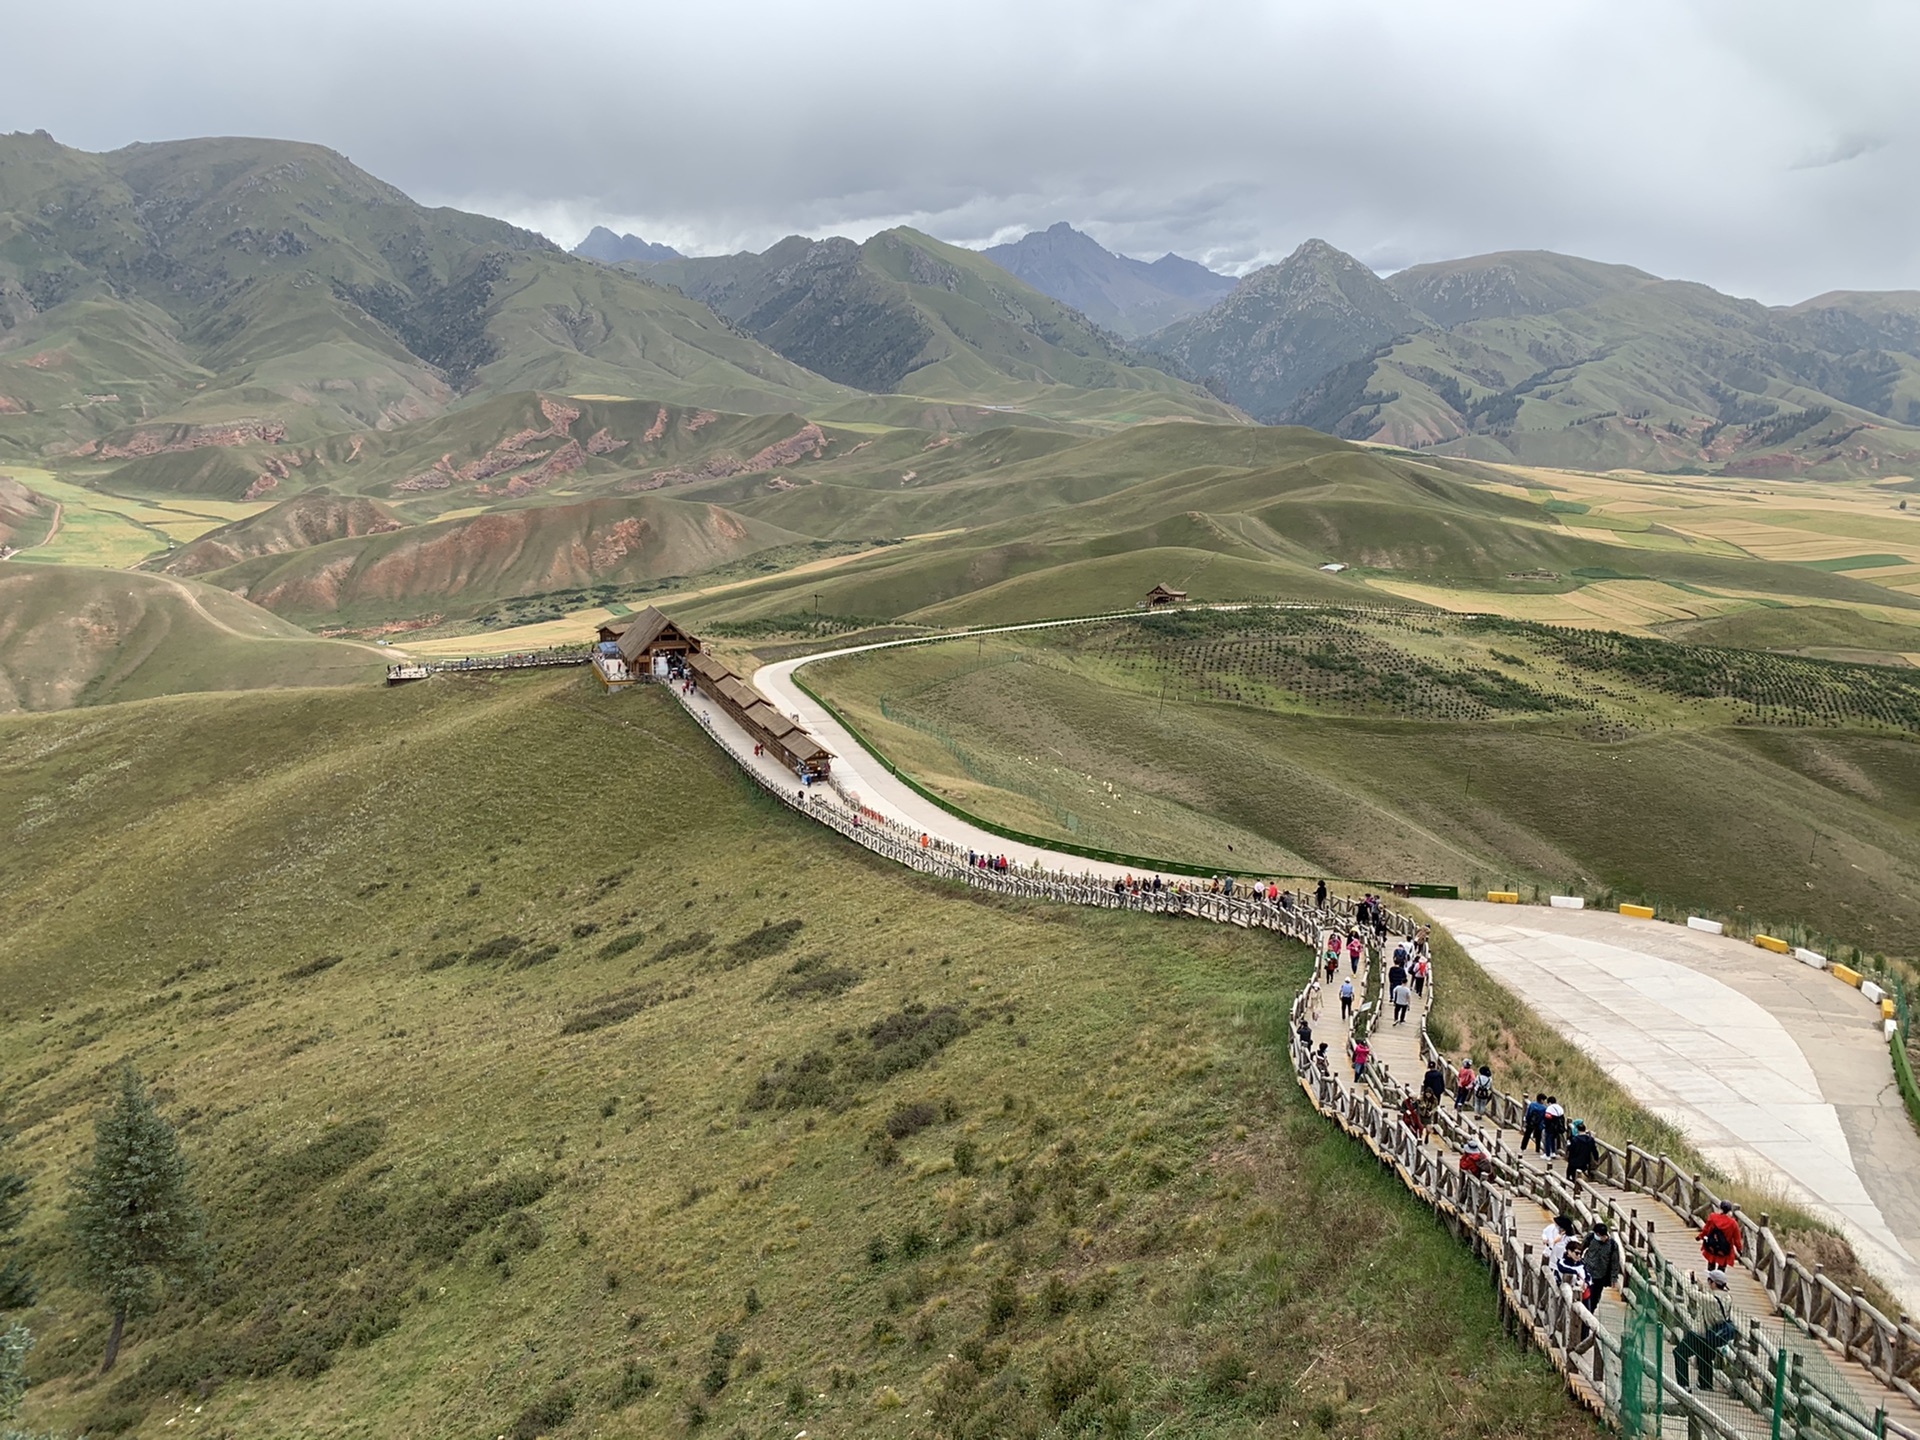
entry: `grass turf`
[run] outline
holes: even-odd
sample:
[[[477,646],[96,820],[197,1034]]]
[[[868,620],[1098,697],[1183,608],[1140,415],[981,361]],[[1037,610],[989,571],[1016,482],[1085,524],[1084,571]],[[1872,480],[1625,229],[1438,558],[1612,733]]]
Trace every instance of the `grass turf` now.
[[[1501,1338],[1488,1277],[1419,1203],[1304,1104],[1278,1049],[1305,953],[1257,933],[993,902],[885,866],[759,799],[661,693],[607,700],[579,676],[440,679],[418,687],[192,697],[0,722],[0,797],[17,826],[0,868],[15,920],[0,939],[1,1062],[35,1201],[26,1250],[45,1278],[27,1419],[35,1427],[160,1430],[170,1419],[240,1435],[662,1434],[704,1424],[717,1434],[1396,1434],[1422,1428],[1511,1437],[1592,1433],[1547,1366]],[[57,1205],[115,1065],[126,1059],[150,1075],[192,1158],[218,1246],[210,1285],[135,1321],[120,1369],[93,1376],[107,1315],[68,1283]]]

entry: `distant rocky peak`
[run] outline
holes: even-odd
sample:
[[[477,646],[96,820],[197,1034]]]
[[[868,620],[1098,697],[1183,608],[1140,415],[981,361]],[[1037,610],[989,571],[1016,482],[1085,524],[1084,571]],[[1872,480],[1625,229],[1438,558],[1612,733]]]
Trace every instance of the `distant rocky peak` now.
[[[651,243],[631,234],[617,235],[605,226],[595,225],[584,240],[572,250],[573,255],[610,264],[629,262],[655,263],[682,258],[678,251],[666,245]]]

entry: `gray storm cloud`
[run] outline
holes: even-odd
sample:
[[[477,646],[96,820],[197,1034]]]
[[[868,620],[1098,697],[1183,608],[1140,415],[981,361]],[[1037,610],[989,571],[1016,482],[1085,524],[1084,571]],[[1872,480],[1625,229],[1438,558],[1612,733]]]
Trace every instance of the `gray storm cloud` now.
[[[322,10],[208,0],[198,3],[9,7],[0,127],[46,130],[86,149],[199,134],[259,134],[327,143],[422,199],[500,213],[568,242],[601,221],[700,253],[763,245],[789,232],[863,234],[899,222],[974,244],[1066,218],[1129,254],[1175,250],[1237,270],[1278,257],[1308,235],[1321,235],[1381,268],[1500,248],[1551,248],[1624,262],[1780,302],[1835,288],[1920,288],[1920,90],[1910,76],[1920,45],[1920,6],[1909,3],[1737,4],[1705,0],[1435,5],[1426,0],[1350,0],[1321,4],[996,0],[939,9],[851,0],[657,5],[583,0],[567,8],[343,0]]]

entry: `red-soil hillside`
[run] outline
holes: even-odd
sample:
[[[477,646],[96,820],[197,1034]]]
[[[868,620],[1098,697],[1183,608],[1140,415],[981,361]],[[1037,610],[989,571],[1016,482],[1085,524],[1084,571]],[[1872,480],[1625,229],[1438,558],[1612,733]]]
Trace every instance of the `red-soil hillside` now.
[[[400,530],[405,524],[389,507],[368,498],[338,496],[322,489],[297,496],[255,516],[226,525],[154,563],[151,568],[177,576],[199,576],[260,556],[284,554],[341,539],[350,539]]]
[[[804,540],[794,533],[716,506],[646,495],[494,512],[390,532],[339,540],[287,554],[262,556],[217,573],[213,581],[280,615],[302,620],[391,619],[598,584],[629,584],[700,572],[759,551]]]

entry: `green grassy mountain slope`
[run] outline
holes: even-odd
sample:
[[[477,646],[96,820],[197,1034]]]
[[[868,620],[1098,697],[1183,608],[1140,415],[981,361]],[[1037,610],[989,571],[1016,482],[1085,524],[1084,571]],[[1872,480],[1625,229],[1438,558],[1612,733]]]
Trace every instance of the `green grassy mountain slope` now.
[[[756,796],[663,692],[604,698],[578,675],[167,701],[0,722],[0,813],[31,823],[31,843],[0,848],[12,921],[0,935],[0,1066],[9,1078],[10,1159],[33,1176],[24,1252],[44,1278],[23,1424],[35,1431],[148,1434],[198,1426],[236,1436],[817,1434],[955,1439],[1056,1433],[1215,1436],[1421,1430],[1443,1392],[1450,1424],[1498,1440],[1574,1440],[1598,1433],[1544,1361],[1503,1335],[1488,1274],[1414,1196],[1306,1106],[1281,1056],[1287,1008],[1310,959],[1263,934],[1114,913],[1002,904],[881,864]],[[132,1321],[118,1367],[97,1378],[105,1307],[77,1286],[60,1203],[120,1061],[142,1069],[181,1135],[214,1240],[207,1280]]]
[[[150,444],[152,423],[259,424],[295,439],[431,417],[463,394],[544,386],[710,400],[742,411],[833,403],[846,392],[784,361],[673,292],[561,252],[540,236],[485,217],[421,206],[323,147],[254,139],[196,139],[90,156],[40,135],[0,136],[0,444],[22,455],[87,446],[104,453]]]
[[[1606,264],[1544,251],[1498,253],[1408,267],[1387,278],[1388,287],[1429,323],[1445,330],[1472,320],[1548,313],[1573,308],[1653,282],[1658,278],[1629,266]]]
[[[1281,263],[1248,274],[1227,297],[1207,311],[1167,327],[1149,338],[1148,348],[1169,357],[1260,420],[1271,423],[1286,413],[1299,397],[1329,372],[1372,353],[1376,347],[1423,326],[1423,321],[1404,300],[1362,264],[1322,241],[1309,239]]]
[[[984,257],[904,228],[883,232],[862,245],[843,239],[812,241],[795,235],[764,253],[664,262],[646,267],[647,277],[678,286],[792,360],[844,384],[875,392],[897,391],[933,399],[989,402],[1066,419],[1107,421],[1179,416],[1227,419],[1231,413],[1211,396],[1151,365],[1075,311],[1020,281]]]
[[[1427,615],[1394,618],[1300,612],[1170,615],[825,661],[806,673],[892,760],[968,809],[1032,833],[1201,865],[1454,883],[1468,889],[1531,887],[1594,896],[1645,897],[1754,925],[1795,923],[1861,949],[1890,949],[1920,914],[1920,673]]]
[[[1136,339],[1216,303],[1233,290],[1235,281],[1171,253],[1152,263],[1114,254],[1063,221],[1043,231],[1032,232],[1015,242],[985,248],[981,253],[1036,290],[1076,309],[1096,324],[1124,338]]]
[[[0,711],[47,710],[182,693],[372,683],[382,673],[383,657],[370,646],[319,638],[226,591],[186,580],[131,572],[11,563],[0,568]]]

